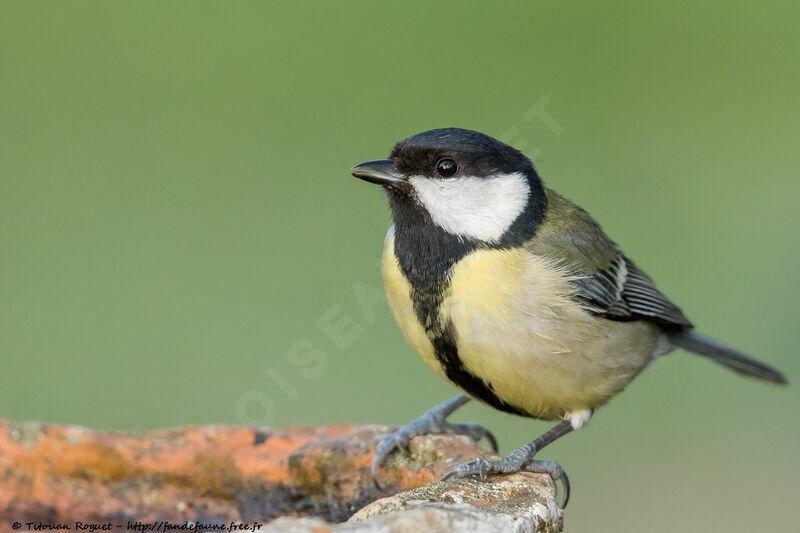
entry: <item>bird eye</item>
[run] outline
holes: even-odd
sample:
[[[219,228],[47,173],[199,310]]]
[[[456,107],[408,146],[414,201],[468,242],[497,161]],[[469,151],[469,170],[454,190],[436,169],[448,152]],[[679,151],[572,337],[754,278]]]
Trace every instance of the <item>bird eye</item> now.
[[[457,172],[458,168],[456,161],[450,158],[443,158],[436,163],[436,171],[440,176],[445,177],[451,177]]]

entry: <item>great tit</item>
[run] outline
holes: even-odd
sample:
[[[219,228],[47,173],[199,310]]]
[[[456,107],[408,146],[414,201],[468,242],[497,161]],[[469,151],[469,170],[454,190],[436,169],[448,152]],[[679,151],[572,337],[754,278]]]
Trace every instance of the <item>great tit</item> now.
[[[389,305],[406,340],[429,366],[463,392],[379,442],[372,466],[373,480],[387,456],[397,448],[406,449],[413,436],[436,432],[464,433],[477,440],[487,436],[496,450],[495,438],[478,424],[451,424],[445,418],[473,398],[507,413],[538,419],[561,421],[548,432],[499,461],[481,457],[448,471],[444,479],[524,471],[547,473],[566,486],[565,506],[569,496],[569,480],[558,463],[533,459],[541,448],[588,422],[594,410],[605,404],[658,357],[680,348],[708,358],[736,372],[778,384],[787,383],[781,372],[697,331],[684,313],[657,288],[652,279],[635,264],[584,209],[544,186],[531,161],[517,149],[479,132],[449,127],[422,132],[395,144],[389,158],[361,163],[350,170],[355,177],[382,186],[387,194],[394,222],[385,239],[381,270]]]

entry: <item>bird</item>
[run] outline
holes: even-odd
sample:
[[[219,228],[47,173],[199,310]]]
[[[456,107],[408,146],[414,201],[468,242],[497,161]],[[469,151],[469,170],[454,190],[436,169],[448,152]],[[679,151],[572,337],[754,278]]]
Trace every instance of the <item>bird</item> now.
[[[397,450],[407,450],[413,437],[433,433],[464,434],[478,441],[486,437],[497,454],[497,439],[485,428],[475,423],[453,424],[446,417],[473,399],[501,411],[529,418],[557,422],[549,431],[498,460],[480,456],[445,473],[443,480],[527,471],[547,474],[564,485],[563,508],[569,500],[570,486],[565,470],[556,462],[534,458],[543,447],[588,423],[595,410],[605,405],[655,360],[679,348],[710,359],[737,373],[782,385],[788,381],[778,370],[699,332],[683,311],[657,288],[654,282],[602,229],[584,209],[544,185],[531,160],[515,148],[480,132],[457,128],[441,128],[418,133],[395,144],[388,158],[368,161],[352,167],[351,175],[385,189],[393,221],[385,238],[381,266],[384,288],[390,309],[407,342],[433,371],[460,390],[460,394],[424,413],[421,417],[383,438],[377,446],[372,465],[372,478],[379,490],[378,473],[388,457]]]

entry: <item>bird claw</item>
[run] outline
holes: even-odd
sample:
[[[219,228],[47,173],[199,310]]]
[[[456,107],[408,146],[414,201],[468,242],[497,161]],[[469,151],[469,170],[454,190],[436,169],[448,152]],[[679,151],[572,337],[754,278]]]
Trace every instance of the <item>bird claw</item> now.
[[[561,465],[555,461],[549,460],[532,460],[525,464],[524,469],[529,472],[549,474],[557,489],[559,479],[564,486],[564,500],[560,506],[561,510],[565,508],[569,500],[571,491],[569,479],[566,473]]]
[[[410,444],[413,438],[417,436],[432,434],[454,434],[467,436],[477,443],[486,438],[496,454],[498,448],[496,439],[491,432],[479,424],[475,423],[469,423],[455,424],[447,422],[445,418],[429,411],[407,425],[390,434],[385,435],[381,438],[372,461],[371,470],[372,479],[375,486],[380,491],[384,490],[378,480],[378,472],[388,458],[395,450],[399,450],[406,454],[410,453]]]
[[[476,443],[480,442],[484,438],[488,441],[494,454],[498,452],[498,444],[494,435],[488,430],[480,424],[474,423],[453,424],[445,422],[447,425],[447,431],[444,433],[449,433],[468,436]]]
[[[559,479],[564,487],[564,500],[560,507],[565,508],[569,500],[570,494],[570,486],[569,479],[565,471],[557,462],[549,460],[535,460],[531,458],[523,462],[517,461],[512,457],[494,460],[481,456],[452,469],[443,476],[441,480],[461,479],[477,475],[484,482],[489,475],[498,474],[508,474],[523,471],[548,474],[556,485]]]
[[[497,461],[493,461],[481,456],[457,467],[447,472],[442,478],[443,481],[454,479],[461,479],[475,475],[478,475],[482,481],[486,480],[489,473],[498,473],[493,471],[494,465]]]

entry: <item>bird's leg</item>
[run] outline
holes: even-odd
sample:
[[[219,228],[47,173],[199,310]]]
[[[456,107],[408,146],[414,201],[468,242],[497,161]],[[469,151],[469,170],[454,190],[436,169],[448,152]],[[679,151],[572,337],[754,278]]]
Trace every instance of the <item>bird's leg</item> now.
[[[378,445],[373,460],[371,469],[373,482],[378,489],[382,490],[377,479],[378,471],[390,454],[396,449],[408,452],[411,440],[416,436],[439,433],[459,434],[468,436],[477,442],[486,436],[496,454],[498,448],[496,440],[492,433],[479,424],[473,423],[456,424],[447,422],[446,418],[457,409],[470,401],[465,395],[460,394],[428,410],[421,416],[407,425],[384,437]]]
[[[443,476],[443,480],[462,478],[477,475],[484,479],[491,474],[505,474],[525,471],[549,474],[554,481],[561,480],[564,485],[565,495],[562,508],[566,506],[569,499],[570,487],[568,477],[560,465],[554,461],[542,461],[533,459],[536,453],[549,444],[580,426],[574,426],[572,421],[566,420],[561,422],[533,441],[513,451],[503,459],[495,460],[479,457],[451,470]]]

